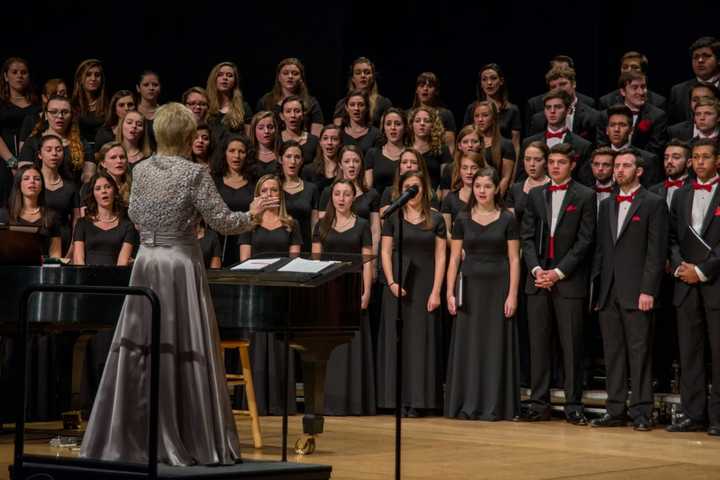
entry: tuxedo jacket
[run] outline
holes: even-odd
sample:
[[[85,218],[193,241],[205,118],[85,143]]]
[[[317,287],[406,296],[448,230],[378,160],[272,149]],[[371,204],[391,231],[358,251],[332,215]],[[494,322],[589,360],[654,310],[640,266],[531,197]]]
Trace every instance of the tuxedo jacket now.
[[[672,124],[692,119],[692,112],[690,108],[690,97],[692,88],[699,83],[696,77],[675,85],[671,88],[668,104],[668,121]]]
[[[594,142],[600,116],[600,112],[589,106],[579,101],[576,107],[573,122],[572,132],[590,142]],[[543,109],[532,116],[528,131],[528,135],[532,135],[545,131],[547,126],[547,121],[544,114],[544,104]]]
[[[670,212],[670,260],[673,273],[683,261],[697,265],[709,281],[698,284],[703,294],[705,304],[714,309],[720,309],[720,188],[716,188],[714,195],[711,200],[700,232],[693,233],[691,213],[694,194],[692,184],[688,184],[677,190],[673,196]],[[691,286],[677,279],[675,285],[673,302],[677,307],[683,302]],[[702,241],[698,240],[698,234]]]
[[[598,101],[598,105],[597,106],[598,110],[605,110],[611,106],[624,103],[624,98],[620,93],[619,89],[602,96]],[[667,112],[667,101],[665,97],[655,92],[648,90],[647,93],[647,102],[657,107],[662,110]]]
[[[594,190],[571,180],[560,209],[554,234],[554,259],[548,258],[550,240],[551,212],[551,193],[548,188],[549,184],[529,191],[521,228],[521,237],[523,256],[528,268],[525,290],[527,294],[537,294],[541,291],[535,286],[532,271],[536,266],[545,269],[557,268],[566,276],[555,284],[553,291],[562,298],[585,298],[587,294],[591,260],[590,253],[594,243],[596,219],[596,199]]]
[[[543,98],[545,93],[530,98],[527,103],[525,117],[525,131],[528,135],[534,133],[530,131],[530,125],[532,117],[539,112],[543,112],[544,108],[544,103]],[[596,104],[595,100],[589,96],[576,91],[576,95],[578,99],[578,104],[581,103],[594,109]]]
[[[572,145],[575,153],[576,166],[572,173],[573,178],[579,181],[585,185],[590,185],[594,184],[594,180],[592,176],[592,172],[589,166],[589,159],[592,152],[593,146],[590,142],[571,132],[568,132],[562,142]],[[520,162],[516,171],[516,181],[520,181],[526,179],[527,175],[523,167],[522,159],[524,158],[524,151],[531,142],[536,141],[545,141],[545,129],[543,131],[528,137],[522,142],[519,159]]]
[[[687,120],[675,124],[668,127],[668,138],[672,139],[676,138],[685,141],[689,141],[693,138],[694,130],[694,124],[692,120]]]
[[[667,142],[667,115],[660,109],[650,104],[646,103],[640,111],[632,131],[631,144],[635,147],[649,151],[656,154],[660,154],[664,148]],[[608,122],[607,109],[601,113],[600,121],[597,132],[597,141],[598,145],[607,145],[609,141],[606,133],[606,129]]]
[[[639,294],[644,293],[657,298],[665,269],[668,247],[669,215],[665,199],[640,186],[633,200],[618,233],[618,224],[619,206],[614,194],[600,203],[597,227],[597,243],[594,256],[592,276],[595,280],[598,291],[597,306],[602,309],[607,303],[613,283],[618,301],[622,309],[637,310]]]

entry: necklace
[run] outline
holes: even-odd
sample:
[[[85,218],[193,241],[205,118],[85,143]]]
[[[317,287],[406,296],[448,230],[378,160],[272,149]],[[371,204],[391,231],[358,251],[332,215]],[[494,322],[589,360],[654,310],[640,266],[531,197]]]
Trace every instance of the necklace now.
[[[118,218],[118,216],[116,215],[112,217],[106,219],[100,218],[100,216],[98,214],[97,220],[98,222],[105,223],[111,223],[115,222]]]
[[[62,181],[62,177],[58,176],[56,180],[46,182],[51,186],[55,186],[61,184],[63,180]]]
[[[473,213],[479,216],[486,216],[491,215],[497,213],[497,210],[495,209],[491,211],[481,211],[477,209],[474,209]]]
[[[336,218],[335,223],[335,230],[342,229],[348,225],[354,220],[355,216],[356,215],[352,214],[348,218],[343,224],[338,223],[339,218]]]
[[[286,181],[285,184],[286,188],[292,190],[299,188],[302,184],[302,180],[298,180],[296,183],[292,184]]]
[[[410,215],[406,215],[405,218],[405,220],[411,223],[420,219],[423,217],[423,213],[421,212],[420,212],[415,215],[411,217]]]
[[[26,207],[24,207],[23,210],[29,215],[35,215],[40,213],[40,207],[38,207],[34,209],[30,209]]]

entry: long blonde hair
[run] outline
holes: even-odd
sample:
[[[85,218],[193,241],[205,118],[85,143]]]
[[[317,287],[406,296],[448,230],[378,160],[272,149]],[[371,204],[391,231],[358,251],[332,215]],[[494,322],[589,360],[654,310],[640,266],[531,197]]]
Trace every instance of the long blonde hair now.
[[[279,189],[279,207],[278,216],[282,225],[287,231],[291,231],[295,224],[293,218],[287,213],[285,197],[283,189],[283,181],[278,175],[272,174],[267,174],[259,178],[256,184],[254,193],[254,197],[258,197],[260,194],[262,186],[265,182],[273,180],[277,182]],[[255,230],[261,223],[262,219],[262,215],[258,215],[253,218],[251,230]]]
[[[104,69],[101,61],[97,59],[87,59],[80,63],[75,72],[72,99],[72,104],[77,114],[83,114],[91,112],[90,107],[91,98],[89,92],[85,91],[83,83],[86,71],[93,67],[99,67],[101,74],[102,82],[97,94],[95,108],[92,112],[98,117],[104,119],[108,108],[108,100],[106,92],[106,81]]]
[[[232,68],[235,78],[235,84],[233,89],[228,112],[224,116],[222,122],[228,128],[235,131],[239,130],[246,122],[246,112],[244,106],[244,97],[239,85],[240,80],[237,66],[231,62],[226,61],[217,64],[213,67],[208,76],[206,88],[206,95],[208,99],[208,115],[218,115],[221,107],[217,87],[217,77],[220,69],[224,66]],[[196,90],[194,91],[198,93],[203,93]]]

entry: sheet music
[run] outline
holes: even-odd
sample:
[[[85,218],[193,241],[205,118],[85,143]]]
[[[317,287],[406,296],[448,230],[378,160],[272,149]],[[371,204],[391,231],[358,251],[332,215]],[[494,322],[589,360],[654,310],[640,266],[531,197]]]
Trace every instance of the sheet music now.
[[[314,260],[309,260],[297,257],[279,269],[277,270],[280,272],[305,273],[318,273],[327,267],[333,264],[340,263],[339,261],[331,260],[326,261]]]
[[[231,267],[231,270],[236,271],[258,271],[263,269],[283,259],[278,257],[279,258],[265,258],[249,259],[235,266]]]

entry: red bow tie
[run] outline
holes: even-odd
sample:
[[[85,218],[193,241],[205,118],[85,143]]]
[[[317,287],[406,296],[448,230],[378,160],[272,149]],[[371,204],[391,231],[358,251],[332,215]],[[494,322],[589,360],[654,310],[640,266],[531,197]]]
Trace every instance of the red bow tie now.
[[[557,132],[551,132],[548,130],[545,131],[545,137],[546,139],[555,138],[562,139],[565,135],[567,133],[567,129],[563,129]]]
[[[595,186],[595,191],[598,193],[611,193],[613,188],[612,186],[603,187],[599,186]]]
[[[696,181],[692,182],[692,186],[694,190],[704,190],[708,192],[711,192],[714,184],[718,182],[715,180],[707,184],[701,184]]]
[[[562,191],[567,190],[569,186],[569,182],[561,185],[552,185],[548,186],[548,190],[549,192]]]
[[[616,195],[615,199],[618,204],[623,202],[625,201],[632,202],[637,193],[637,189],[636,191],[629,195]]]
[[[668,179],[664,181],[664,186],[666,190],[673,187],[678,188],[682,187],[684,183],[684,180],[680,179],[681,180],[670,180]]]

